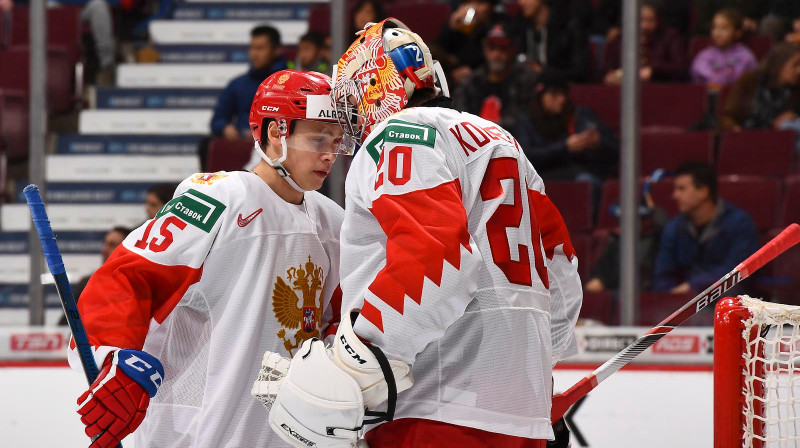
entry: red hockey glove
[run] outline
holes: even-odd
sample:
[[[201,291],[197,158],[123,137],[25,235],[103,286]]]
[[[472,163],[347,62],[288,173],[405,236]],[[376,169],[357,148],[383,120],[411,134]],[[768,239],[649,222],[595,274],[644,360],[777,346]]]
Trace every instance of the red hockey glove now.
[[[133,350],[117,350],[111,357],[107,357],[98,376],[89,389],[78,398],[77,402],[79,406],[77,411],[81,416],[81,420],[86,426],[85,432],[93,441],[90,448],[98,448],[115,447],[125,437],[136,429],[145,417],[145,413],[150,401],[163,381],[164,371],[158,359],[145,352]]]

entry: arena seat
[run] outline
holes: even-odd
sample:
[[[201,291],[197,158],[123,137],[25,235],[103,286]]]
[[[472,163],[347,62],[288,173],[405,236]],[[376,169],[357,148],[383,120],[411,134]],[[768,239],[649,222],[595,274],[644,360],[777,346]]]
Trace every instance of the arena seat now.
[[[752,218],[759,232],[767,231],[775,226],[781,190],[780,180],[755,176],[743,176],[731,175],[729,176],[720,176],[718,180],[719,186],[719,197],[748,212]]]
[[[706,110],[706,101],[707,95],[706,86],[695,84],[652,84],[646,83],[642,85],[641,110],[641,118],[642,132],[663,131],[682,132],[700,120]]]
[[[779,217],[779,226],[784,227],[792,223],[800,223],[800,175],[791,175],[786,178],[784,182],[785,187]]]
[[[655,169],[662,168],[673,172],[681,163],[688,161],[702,161],[710,164],[713,163],[713,134],[709,132],[701,132],[679,133],[659,132],[657,133],[645,133],[641,135],[641,173],[646,174],[652,173]]]
[[[643,84],[641,95],[641,118],[642,132],[682,132],[700,120],[706,110],[706,86],[694,84]],[[571,88],[570,95],[574,104],[588,106],[615,132],[619,131],[620,123],[621,99],[619,86],[609,86],[601,84],[573,84]]]
[[[53,46],[48,46],[47,57],[47,101],[49,110],[53,112],[63,112],[68,110],[72,107],[74,100],[74,66],[65,47]],[[0,74],[0,88],[6,88],[24,91],[26,95],[29,91],[30,72],[29,65],[30,61],[29,48],[25,46],[12,46],[0,51]],[[6,67],[14,67],[14,69],[6,69]]]
[[[592,319],[603,323],[607,325],[618,325],[619,322],[617,304],[614,295],[611,291],[605,291],[597,293],[589,292],[584,291],[583,300],[580,312],[579,317],[585,319]]]
[[[248,139],[230,140],[222,138],[216,138],[211,140],[208,151],[206,171],[210,172],[223,171],[234,171],[243,169],[246,164],[250,159],[253,149],[254,142]]]
[[[609,86],[601,84],[571,84],[570,96],[574,105],[586,106],[593,110],[604,123],[613,131],[617,133],[620,127],[620,90],[618,86]]]
[[[75,65],[81,58],[83,28],[80,19],[80,7],[72,6],[61,7],[47,8],[47,38],[48,46],[53,45],[64,46],[69,53],[71,63]],[[12,11],[11,41],[11,45],[20,45],[27,46],[29,42],[29,8],[16,6]]]
[[[545,190],[547,195],[559,210],[570,233],[575,232],[587,232],[591,230],[592,226],[592,188],[590,183],[586,182],[555,181],[546,183]]]
[[[11,162],[21,161],[27,158],[29,149],[28,145],[29,135],[28,122],[29,124],[29,112],[28,99],[24,92],[19,90],[0,89],[0,151],[7,160]]]
[[[789,131],[758,130],[745,130],[738,132],[726,132],[721,135],[717,166],[717,171],[719,175],[733,174],[771,176],[784,176],[792,172],[794,155],[795,132]]]
[[[639,315],[635,325],[651,327],[655,326],[680,308],[694,297],[694,293],[684,294],[677,294],[653,292],[642,292],[640,296],[639,308]],[[694,326],[713,326],[714,306],[708,306],[703,311],[687,320],[683,325]]]

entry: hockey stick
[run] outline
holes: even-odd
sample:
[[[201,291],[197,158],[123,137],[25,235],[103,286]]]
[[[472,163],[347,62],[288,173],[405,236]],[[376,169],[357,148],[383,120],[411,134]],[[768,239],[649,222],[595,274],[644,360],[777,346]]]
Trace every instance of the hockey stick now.
[[[35,229],[40,240],[45,258],[49,269],[54,278],[57,291],[63,307],[88,382],[90,386],[98,376],[99,372],[92,353],[88,337],[83,326],[65,269],[62,257],[57,245],[38,187],[32,184],[24,188],[23,192],[30,210]],[[123,447],[119,443],[118,448]]]
[[[554,396],[551,413],[551,420],[556,423],[571,406],[611,375],[619,370],[637,356],[679,325],[721,297],[728,290],[800,241],[800,225],[795,223],[790,225],[777,236],[731,271],[675,312],[584,378],[579,381],[565,392]]]

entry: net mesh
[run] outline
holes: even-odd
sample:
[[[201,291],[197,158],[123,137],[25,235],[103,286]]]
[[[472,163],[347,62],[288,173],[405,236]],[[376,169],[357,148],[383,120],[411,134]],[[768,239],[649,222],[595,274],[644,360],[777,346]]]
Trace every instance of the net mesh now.
[[[765,302],[743,295],[740,303],[750,311],[750,318],[745,320],[743,334],[743,414],[744,420],[743,447],[800,447],[800,307]]]
[[[289,368],[291,360],[283,357],[276,353],[267,352],[264,356],[258,376],[253,386],[251,394],[261,402],[265,406],[267,410],[270,410],[276,398],[278,391]]]

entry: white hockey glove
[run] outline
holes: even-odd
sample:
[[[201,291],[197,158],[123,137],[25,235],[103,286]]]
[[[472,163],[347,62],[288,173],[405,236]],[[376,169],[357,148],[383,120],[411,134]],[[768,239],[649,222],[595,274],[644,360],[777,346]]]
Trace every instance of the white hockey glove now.
[[[388,360],[380,349],[362,343],[352,330],[352,322],[358,315],[358,310],[354,310],[340,324],[332,347],[326,348],[322,341],[316,339],[306,340],[291,361],[273,352],[265,352],[258,379],[254,383],[251,394],[260,400],[270,410],[269,425],[285,441],[295,447],[358,447],[363,425],[393,420],[397,392],[410,388],[413,383],[409,365],[402,361]],[[372,411],[387,400],[387,412]]]

